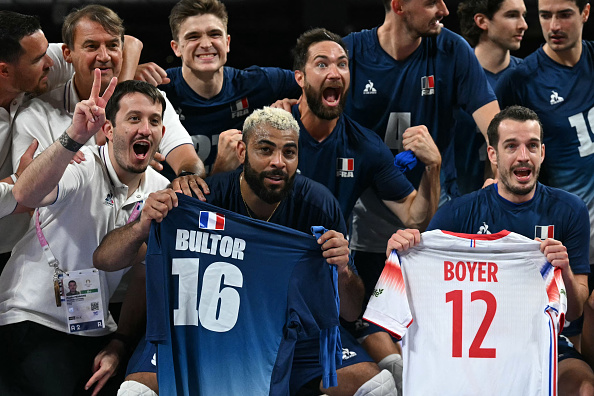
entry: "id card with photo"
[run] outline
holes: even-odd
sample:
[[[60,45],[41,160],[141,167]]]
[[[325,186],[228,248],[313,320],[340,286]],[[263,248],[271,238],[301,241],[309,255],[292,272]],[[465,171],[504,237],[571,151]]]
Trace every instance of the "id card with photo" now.
[[[70,333],[75,333],[81,331],[88,331],[102,329],[105,327],[104,318],[104,308],[102,303],[100,281],[99,273],[97,269],[88,269],[84,270],[67,272],[62,279],[65,295],[67,310],[67,324]]]

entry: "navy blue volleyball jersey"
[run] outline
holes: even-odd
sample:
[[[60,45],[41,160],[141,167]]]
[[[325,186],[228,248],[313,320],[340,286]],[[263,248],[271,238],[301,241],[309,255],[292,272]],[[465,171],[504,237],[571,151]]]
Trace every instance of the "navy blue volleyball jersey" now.
[[[496,99],[482,69],[471,48],[463,38],[445,28],[435,37],[423,38],[421,44],[406,60],[397,61],[384,51],[379,42],[376,28],[350,34],[344,38],[348,50],[351,74],[351,83],[345,113],[360,124],[375,131],[395,153],[402,148],[401,135],[409,126],[426,125],[442,154],[442,186],[449,195],[455,195],[451,185],[455,180],[454,154],[446,151],[453,139],[454,128],[454,110],[459,107],[470,114],[484,105]],[[417,187],[425,166],[420,163],[411,175],[406,175]]]
[[[179,203],[160,224],[152,223],[147,252],[147,339],[157,344],[157,369],[160,394],[169,395],[287,395],[294,347],[297,338],[320,336],[320,363],[327,368],[324,379],[333,379],[335,387],[335,373],[331,372],[340,346],[337,329],[338,324],[337,287],[334,267],[327,264],[315,237],[281,226],[248,218],[194,199],[178,194]]]
[[[496,183],[487,187],[451,201],[441,207],[430,222],[427,230],[438,229],[460,233],[475,234],[494,234],[503,230],[511,231],[532,239],[537,237],[544,239],[549,237],[560,241],[567,249],[571,269],[574,274],[590,274],[589,255],[589,243],[590,233],[587,208],[580,198],[565,191],[537,183],[534,197],[528,202],[516,204],[506,200],[499,195]],[[581,324],[575,321],[573,325],[566,326],[563,334],[570,336],[577,334],[581,331]]]
[[[487,143],[471,115],[458,108],[455,116],[456,120],[455,133],[454,137],[455,145],[454,149],[457,174],[457,182],[460,193],[465,194],[480,189],[484,182],[485,164],[489,163],[487,155]],[[509,64],[507,68],[496,74],[484,69],[485,74],[491,87],[495,90],[498,82],[502,76],[511,71],[521,63],[523,59],[511,56]]]
[[[583,41],[581,59],[572,67],[559,64],[546,55],[542,47],[527,57],[521,65],[502,78],[497,88],[497,93],[503,107],[514,104],[525,106],[535,111],[538,115],[543,126],[543,141],[546,149],[546,153],[541,174],[543,183],[574,193],[584,201],[589,209],[591,233],[590,246],[590,263],[594,264],[594,80],[592,76],[594,69],[594,41]]]
[[[477,234],[493,234],[505,230],[517,233],[531,239],[538,237],[542,239],[549,237],[560,241],[566,246],[572,271],[576,274],[586,274],[590,272],[588,257],[589,245],[589,226],[586,206],[576,195],[538,183],[534,197],[528,202],[516,204],[506,200],[499,195],[496,184],[463,196],[445,204],[438,210],[426,230],[439,229],[458,233]]]
[[[397,201],[406,197],[415,189],[406,178],[394,164],[394,157],[388,148],[378,135],[357,123],[346,115],[341,114],[335,127],[329,136],[320,143],[310,135],[302,123],[298,105],[294,105],[292,109],[293,116],[298,120],[301,131],[299,137],[299,169],[302,174],[320,183],[328,188],[339,202],[344,216],[348,218],[358,198],[369,187],[373,187],[379,197],[385,200]]]
[[[229,129],[242,129],[244,120],[255,110],[271,104],[280,99],[287,98],[298,98],[302,92],[296,82],[292,71],[276,68],[252,66],[244,70],[224,66],[224,80],[221,92],[212,98],[206,99],[197,94],[183,79],[181,67],[168,69],[167,74],[171,80],[169,84],[158,87],[163,90],[179,115],[181,122],[191,136],[197,152],[204,163],[208,173],[216,157],[219,133]]]
[[[317,225],[346,234],[346,225],[338,202],[326,187],[300,174],[296,174],[293,187],[287,197],[283,199],[270,219],[270,222],[288,227],[309,234],[311,226]],[[216,174],[205,179],[212,193],[206,195],[207,202],[243,215],[249,216],[240,193],[239,179],[243,168],[230,172]]]

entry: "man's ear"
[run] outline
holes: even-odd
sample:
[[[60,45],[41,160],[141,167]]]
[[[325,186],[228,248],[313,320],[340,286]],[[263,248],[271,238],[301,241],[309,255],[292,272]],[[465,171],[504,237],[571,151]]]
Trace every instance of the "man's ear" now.
[[[227,53],[231,52],[230,51],[230,46],[231,36],[229,35],[227,35]]]
[[[107,139],[113,142],[113,126],[111,122],[112,121],[106,120],[102,127],[102,130]]]
[[[482,13],[478,13],[474,15],[474,21],[475,23],[481,30],[486,31],[488,30],[489,19],[483,14]]]
[[[0,62],[0,77],[5,78],[6,78],[10,77],[11,73],[11,65],[7,62]]]
[[[181,53],[179,50],[179,45],[176,40],[171,40],[170,44],[173,51],[177,57],[181,58]]]
[[[497,154],[495,149],[493,146],[489,145],[487,148],[488,157],[491,163],[495,166],[497,166]]]
[[[304,74],[303,72],[299,70],[295,70],[295,79],[298,85],[302,88],[304,87]]]
[[[236,153],[239,160],[241,164],[244,164],[245,160],[245,155],[247,148],[245,142],[242,140],[240,140],[237,145],[236,149]]]
[[[62,44],[62,50],[63,56],[66,62],[71,63],[72,63],[71,51],[67,45],[66,44]]]
[[[400,15],[401,13],[402,15],[402,1],[400,0],[392,0],[391,3],[391,8],[393,12]]]

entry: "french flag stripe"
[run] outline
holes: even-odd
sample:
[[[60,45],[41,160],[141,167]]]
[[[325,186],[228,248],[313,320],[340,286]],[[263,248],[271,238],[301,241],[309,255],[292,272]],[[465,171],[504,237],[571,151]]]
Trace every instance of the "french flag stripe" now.
[[[554,238],[554,225],[550,225],[548,226],[535,226],[535,237],[537,237],[541,239]]]
[[[338,158],[337,160],[337,164],[338,170],[343,171],[353,171],[354,169],[354,159],[352,158]]]
[[[214,212],[205,211],[201,211],[199,218],[199,228],[203,229],[220,230],[224,230],[225,222],[225,216]]]

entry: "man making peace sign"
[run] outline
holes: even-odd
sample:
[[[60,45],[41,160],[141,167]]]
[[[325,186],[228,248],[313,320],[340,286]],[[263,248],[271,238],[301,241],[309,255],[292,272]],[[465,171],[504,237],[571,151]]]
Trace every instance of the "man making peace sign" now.
[[[133,220],[150,192],[164,189],[169,181],[148,166],[155,153],[165,131],[162,121],[166,101],[156,88],[140,81],[127,81],[115,86],[116,78],[112,79],[103,96],[99,96],[101,73],[96,68],[90,98],[77,103],[71,126],[53,144],[31,163],[32,168],[21,176],[12,191],[19,204],[37,209],[28,231],[16,247],[0,279],[0,337],[5,343],[5,354],[0,365],[0,394],[49,394],[69,395],[82,393],[85,387],[97,382],[96,394],[114,372],[124,346],[118,338],[109,339],[116,326],[107,308],[109,300],[124,273],[120,271],[109,273],[93,269],[92,254],[106,233]],[[101,129],[108,140],[104,146],[81,147]],[[73,279],[80,285],[80,295],[66,297],[64,288]],[[68,165],[80,148],[87,159],[79,164]],[[107,344],[106,348],[93,361],[97,353]]]

